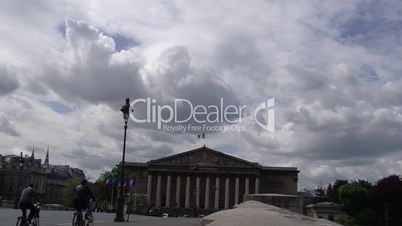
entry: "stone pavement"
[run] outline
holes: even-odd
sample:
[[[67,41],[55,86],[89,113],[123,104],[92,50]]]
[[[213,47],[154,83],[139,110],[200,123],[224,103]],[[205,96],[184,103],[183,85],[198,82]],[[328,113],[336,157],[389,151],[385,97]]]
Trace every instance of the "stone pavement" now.
[[[200,226],[200,219],[194,218],[156,218],[152,219],[143,219],[135,220],[128,222],[101,222],[94,224],[97,226]]]
[[[312,218],[270,205],[255,201],[247,201],[240,204],[237,208],[228,210],[220,211],[204,217],[201,221],[201,226],[269,226],[339,226],[341,225],[324,219]]]

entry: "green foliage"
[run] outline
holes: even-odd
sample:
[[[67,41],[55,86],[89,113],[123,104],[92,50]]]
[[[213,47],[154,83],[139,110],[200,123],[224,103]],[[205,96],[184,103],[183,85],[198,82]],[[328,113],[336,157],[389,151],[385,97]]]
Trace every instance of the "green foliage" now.
[[[332,191],[333,187],[332,189],[332,184],[330,184],[332,183],[328,184],[326,191],[326,195],[328,198],[329,200],[329,195]]]
[[[348,181],[344,180],[337,180],[331,188],[332,189],[327,190],[327,194],[330,201],[337,203],[340,203],[338,195],[338,189],[342,186],[348,183]]]
[[[359,185],[365,188],[369,191],[371,190],[372,186],[373,185],[369,182],[365,180],[359,180],[351,182]]]
[[[96,200],[97,198],[98,202],[102,202],[102,201],[106,202],[111,200],[112,193],[112,189],[104,186],[105,181],[109,179],[110,178],[118,178],[120,174],[120,167],[117,167],[117,166],[109,170],[107,170],[102,173],[101,174],[97,180],[96,183],[96,191],[97,189]],[[116,197],[117,191],[118,190],[115,190],[113,196]]]
[[[104,182],[108,179],[111,178],[115,178],[119,177],[120,173],[121,172],[120,167],[114,166],[116,167],[114,167],[110,170],[106,170],[102,173],[101,174],[97,180],[96,183],[100,183]]]
[[[390,175],[379,180],[376,185],[373,186],[370,192],[371,200],[373,208],[374,208],[379,216],[381,216],[381,223],[386,225],[386,220],[394,218],[400,218],[402,211],[402,181],[400,177],[396,175]]]
[[[347,226],[354,226],[353,218],[349,216],[344,216],[342,217],[338,220],[336,222],[342,225]]]
[[[349,183],[342,186],[338,189],[338,194],[340,202],[345,206],[345,211],[352,216],[356,216],[361,210],[367,206],[369,199],[369,190],[359,184],[360,183],[355,182],[351,182],[353,183]]]
[[[399,219],[402,211],[402,178],[396,175],[391,175],[381,179],[374,185],[367,181],[363,180],[357,180],[349,183],[346,181],[337,181],[334,185],[328,184],[327,193],[331,201],[335,202],[337,200],[344,205],[345,209],[350,216],[345,217],[339,220],[338,223],[348,226],[367,225],[367,226],[376,225],[387,225],[386,220],[388,219],[389,223],[394,219]]]
[[[363,209],[354,217],[353,222],[356,225],[360,225],[371,226],[378,225],[378,218],[375,211],[371,209],[366,208],[364,209]]]
[[[72,202],[75,195],[75,190],[76,186],[80,183],[82,179],[80,178],[71,178],[73,179],[69,179],[64,182],[63,195],[65,205],[70,206],[72,206],[73,203]]]

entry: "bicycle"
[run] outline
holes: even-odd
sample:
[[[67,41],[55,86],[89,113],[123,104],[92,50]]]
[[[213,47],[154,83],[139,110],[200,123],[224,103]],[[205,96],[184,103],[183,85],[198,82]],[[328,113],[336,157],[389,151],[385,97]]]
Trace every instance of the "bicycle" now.
[[[33,217],[30,224],[29,225],[26,218],[27,217],[23,215],[17,218],[16,226],[30,226],[28,225],[35,226],[39,226],[39,217],[40,207],[40,203],[35,203],[33,204],[35,208],[34,209]]]
[[[93,213],[92,211],[95,206],[95,202],[92,200],[90,200],[87,207],[85,211],[85,216],[83,219],[82,211],[78,210],[77,209],[75,213],[74,212],[72,224],[74,226],[87,226],[94,225],[94,218]]]

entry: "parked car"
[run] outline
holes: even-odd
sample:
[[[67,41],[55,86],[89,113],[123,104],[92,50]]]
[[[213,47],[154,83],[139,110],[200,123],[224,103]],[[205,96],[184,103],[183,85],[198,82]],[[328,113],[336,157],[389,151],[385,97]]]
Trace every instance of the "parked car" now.
[[[151,216],[155,216],[162,217],[162,213],[160,208],[156,207],[153,207],[149,210],[148,215]]]

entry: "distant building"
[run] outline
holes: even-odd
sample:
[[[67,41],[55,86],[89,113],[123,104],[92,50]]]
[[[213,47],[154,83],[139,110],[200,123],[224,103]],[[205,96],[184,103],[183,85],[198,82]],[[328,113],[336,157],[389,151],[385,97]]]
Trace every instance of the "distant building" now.
[[[342,205],[337,204],[332,202],[321,202],[319,203],[310,204],[306,206],[305,205],[305,209],[306,215],[311,217],[318,218],[322,218],[327,219],[331,221],[337,221],[343,217],[346,216],[346,212],[343,209]]]
[[[195,207],[201,215],[223,209],[229,209],[243,201],[243,196],[247,194],[270,193],[276,193],[294,195],[297,193],[298,171],[296,167],[271,167],[263,166],[256,162],[251,162],[205,147],[199,148],[178,154],[150,161],[146,163],[127,163],[126,169],[130,177],[136,177],[136,193],[147,197],[146,208],[155,207],[165,209],[164,211],[174,213],[191,213]]]
[[[85,178],[85,175],[81,169],[72,168],[67,165],[49,165],[49,151],[48,149],[43,165],[41,159],[36,159],[34,150],[33,148],[31,156],[24,155],[21,151],[20,156],[14,155],[0,155],[0,197],[4,200],[14,201],[15,199],[19,198],[21,190],[32,183],[42,202],[64,204],[63,195],[64,182],[69,179],[76,178]]]

